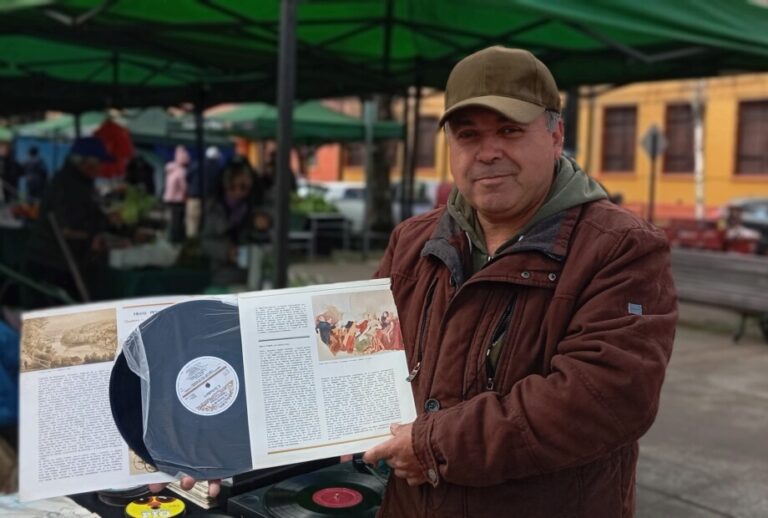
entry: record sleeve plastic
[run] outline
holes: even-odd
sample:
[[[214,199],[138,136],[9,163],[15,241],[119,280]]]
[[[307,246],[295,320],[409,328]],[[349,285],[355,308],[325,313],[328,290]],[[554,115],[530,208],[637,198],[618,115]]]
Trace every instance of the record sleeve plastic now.
[[[238,309],[236,305],[216,300],[196,300],[176,304],[159,312],[142,323],[125,342],[121,356],[138,381],[138,398],[135,380],[128,381],[128,388],[111,390],[113,412],[118,428],[128,444],[146,461],[150,461],[160,470],[173,475],[181,473],[200,479],[225,478],[251,469],[251,455],[244,385]],[[122,361],[119,357],[112,372],[126,378]],[[125,402],[115,402],[118,392],[124,394]],[[143,431],[140,442],[137,430]],[[137,401],[142,413],[136,411]]]

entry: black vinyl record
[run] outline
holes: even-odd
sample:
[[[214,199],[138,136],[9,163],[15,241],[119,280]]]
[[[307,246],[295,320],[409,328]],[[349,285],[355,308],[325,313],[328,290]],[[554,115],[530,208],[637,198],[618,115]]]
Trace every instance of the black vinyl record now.
[[[270,515],[276,518],[322,518],[331,516],[340,517],[375,517],[381,503],[384,490],[383,484],[373,477],[355,473],[324,471],[297,476],[272,486],[266,493],[263,504]]]
[[[124,353],[120,352],[111,371],[109,387],[109,397],[113,419],[118,430],[129,447],[146,463],[156,466],[144,443],[142,422],[141,381],[139,377],[129,369]]]
[[[143,459],[165,472],[175,475],[181,472],[199,479],[207,479],[228,477],[251,469],[251,456],[244,383],[238,307],[216,300],[195,300],[176,304],[159,312],[142,323],[125,343],[124,349],[113,369],[110,392],[113,411],[118,428],[128,444]],[[132,372],[134,378],[124,372],[126,368],[144,372]],[[142,401],[147,405],[142,414]]]

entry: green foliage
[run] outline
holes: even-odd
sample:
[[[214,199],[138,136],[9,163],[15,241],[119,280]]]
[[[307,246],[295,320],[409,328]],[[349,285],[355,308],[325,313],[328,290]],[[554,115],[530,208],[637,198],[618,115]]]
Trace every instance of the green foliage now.
[[[291,213],[296,214],[321,213],[333,213],[337,212],[336,206],[326,201],[321,195],[315,194],[309,194],[303,197],[298,196],[295,192],[291,196],[291,203],[290,207]]]

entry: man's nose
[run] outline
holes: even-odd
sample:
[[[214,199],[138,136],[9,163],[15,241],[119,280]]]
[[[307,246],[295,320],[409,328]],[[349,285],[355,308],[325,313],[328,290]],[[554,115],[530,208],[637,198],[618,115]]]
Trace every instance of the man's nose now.
[[[479,146],[476,157],[478,161],[485,163],[491,163],[501,158],[502,156],[502,149],[499,140],[491,136],[487,136],[480,139]]]

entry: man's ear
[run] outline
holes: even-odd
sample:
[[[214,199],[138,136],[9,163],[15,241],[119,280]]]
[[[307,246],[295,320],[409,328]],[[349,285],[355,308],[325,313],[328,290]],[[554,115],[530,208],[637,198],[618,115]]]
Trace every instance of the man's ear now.
[[[558,120],[556,129],[552,133],[553,143],[555,154],[555,158],[558,159],[561,157],[563,151],[564,145],[564,124],[562,118]]]

